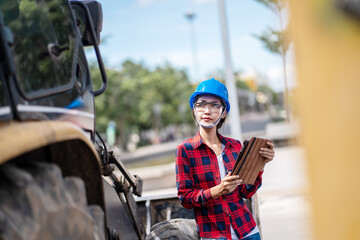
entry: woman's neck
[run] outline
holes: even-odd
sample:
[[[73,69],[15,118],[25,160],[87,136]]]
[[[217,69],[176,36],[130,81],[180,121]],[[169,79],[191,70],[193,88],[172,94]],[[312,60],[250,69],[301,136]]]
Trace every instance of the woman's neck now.
[[[209,129],[205,129],[201,127],[200,128],[200,135],[202,139],[207,145],[211,145],[220,143],[220,139],[218,137],[216,127],[211,128]]]

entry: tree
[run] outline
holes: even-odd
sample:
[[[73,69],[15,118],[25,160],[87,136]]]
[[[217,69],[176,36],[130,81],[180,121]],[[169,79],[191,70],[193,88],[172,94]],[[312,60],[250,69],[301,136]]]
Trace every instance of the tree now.
[[[262,35],[256,37],[263,42],[266,48],[270,51],[281,55],[283,65],[284,85],[284,107],[286,114],[286,121],[289,121],[290,117],[288,91],[288,87],[286,69],[286,58],[290,43],[289,32],[289,24],[285,29],[284,25],[283,14],[283,10],[285,9],[286,5],[284,0],[255,0],[260,3],[263,4],[274,12],[279,18],[280,26],[280,30],[275,30],[269,27]]]
[[[155,129],[173,124],[192,123],[192,119],[190,114],[184,114],[178,109],[183,109],[183,106],[190,108],[187,102],[193,87],[190,83],[186,74],[184,71],[175,69],[167,63],[163,66],[159,66],[152,71],[146,68],[143,63],[135,63],[130,60],[123,62],[121,70],[107,69],[108,81],[108,88],[106,92],[95,99],[97,117],[96,121],[98,128],[103,132],[110,120],[115,121],[117,126],[117,132],[124,147],[129,135],[134,132],[140,133],[142,130]],[[92,66],[91,70],[96,83],[95,85],[100,85],[100,75],[96,67]],[[154,106],[159,106],[157,111]]]

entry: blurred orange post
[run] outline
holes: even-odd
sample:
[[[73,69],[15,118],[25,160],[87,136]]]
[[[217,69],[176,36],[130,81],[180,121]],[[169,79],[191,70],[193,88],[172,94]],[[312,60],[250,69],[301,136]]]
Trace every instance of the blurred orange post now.
[[[310,188],[313,211],[313,219],[314,239],[319,240],[360,239],[360,80],[360,20],[352,17],[339,8],[336,3],[351,2],[359,7],[359,1],[331,0],[289,0],[292,30],[291,31],[295,46],[295,59],[297,66],[297,77],[299,85],[299,93],[297,97],[297,106],[301,114],[302,130],[302,142],[305,148],[311,190]]]

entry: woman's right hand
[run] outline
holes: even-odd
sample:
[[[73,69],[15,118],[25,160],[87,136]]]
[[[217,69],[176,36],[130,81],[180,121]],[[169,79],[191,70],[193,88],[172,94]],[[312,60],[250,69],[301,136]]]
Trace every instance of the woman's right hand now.
[[[242,182],[238,175],[235,175],[231,176],[231,172],[228,172],[228,174],[222,180],[220,184],[212,188],[211,189],[211,194],[214,199],[222,195],[228,194],[234,191],[238,185],[240,185]]]

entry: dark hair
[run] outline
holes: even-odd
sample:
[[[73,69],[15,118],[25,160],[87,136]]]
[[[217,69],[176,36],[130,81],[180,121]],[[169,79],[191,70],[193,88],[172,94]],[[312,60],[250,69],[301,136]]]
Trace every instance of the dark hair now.
[[[227,115],[225,115],[225,117],[220,120],[216,127],[217,130],[221,128],[226,119]],[[225,109],[224,110],[225,112]]]

